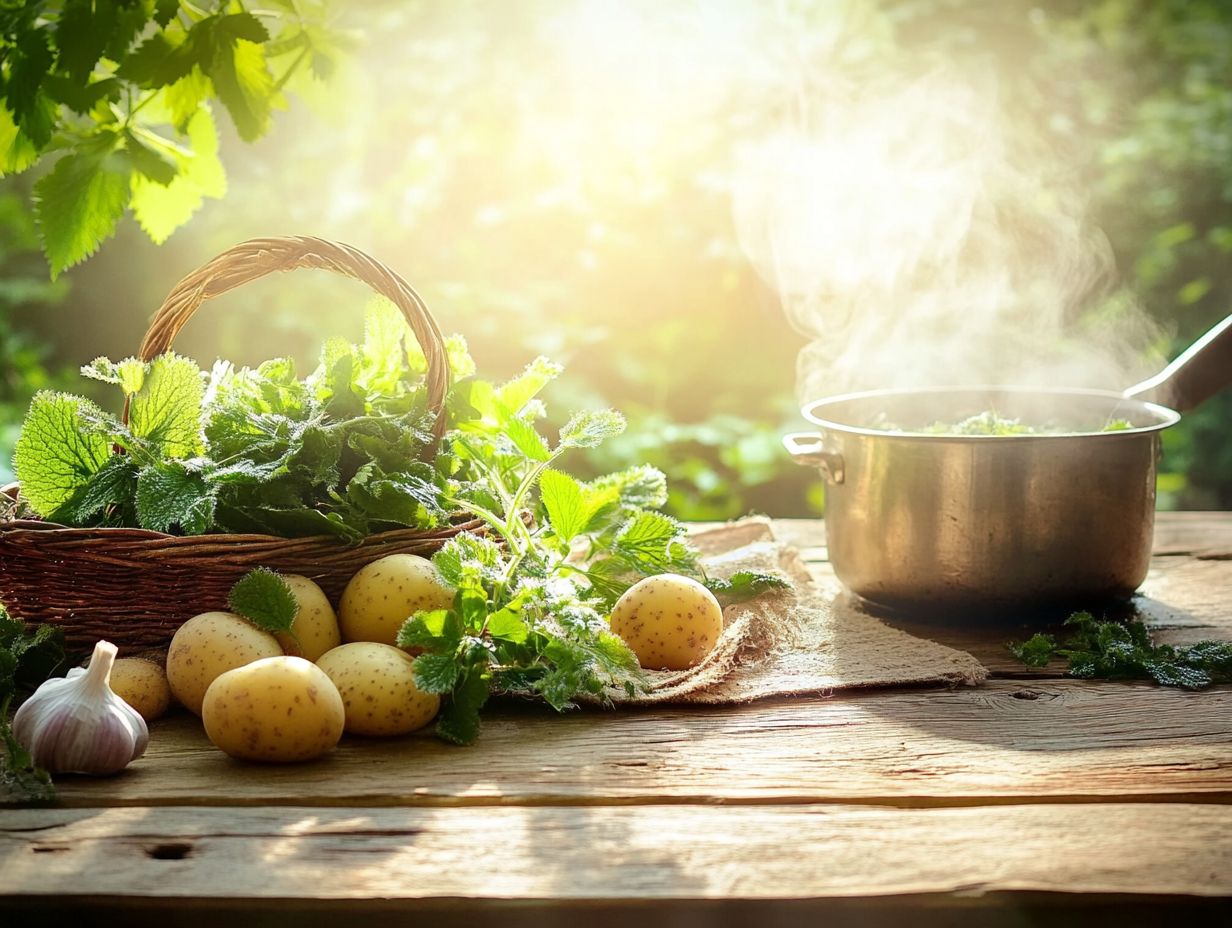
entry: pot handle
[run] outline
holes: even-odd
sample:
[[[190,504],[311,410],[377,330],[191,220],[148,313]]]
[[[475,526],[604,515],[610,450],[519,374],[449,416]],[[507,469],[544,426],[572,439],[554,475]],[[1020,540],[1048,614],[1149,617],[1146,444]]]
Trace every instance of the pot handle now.
[[[1190,411],[1210,397],[1232,383],[1232,315],[1231,314],[1199,339],[1157,375],[1125,390],[1124,397],[1160,403],[1181,412]]]
[[[831,483],[842,484],[845,478],[845,464],[841,454],[826,450],[824,446],[824,436],[817,432],[795,432],[783,436],[782,441],[785,448],[792,456],[796,463],[805,466],[819,466]]]

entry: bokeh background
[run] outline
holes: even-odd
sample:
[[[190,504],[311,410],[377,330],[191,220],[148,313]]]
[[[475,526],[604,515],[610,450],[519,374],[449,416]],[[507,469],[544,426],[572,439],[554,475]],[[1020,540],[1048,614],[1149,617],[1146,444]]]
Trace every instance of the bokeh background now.
[[[357,45],[341,69],[324,82],[306,76],[266,139],[245,144],[220,120],[229,190],[159,248],[128,219],[97,255],[52,284],[27,204],[36,172],[0,181],[0,479],[6,478],[17,429],[32,392],[49,385],[85,389],[74,371],[98,354],[119,358],[134,352],[150,315],[176,279],[226,246],[253,235],[301,232],[346,240],[385,260],[421,289],[444,329],[465,334],[484,374],[501,378],[542,352],[567,365],[548,403],[558,419],[577,408],[612,405],[630,417],[628,434],[575,465],[584,472],[649,461],[669,473],[673,513],[687,519],[726,518],[754,510],[779,516],[817,514],[822,504],[818,479],[788,461],[778,436],[801,426],[796,395],[795,358],[807,340],[790,327],[776,291],[757,275],[741,248],[732,213],[741,151],[791,118],[793,93],[938,72],[985,88],[1083,194],[1085,214],[1106,234],[1116,261],[1118,297],[1096,310],[1117,313],[1126,293],[1159,324],[1161,353],[1176,353],[1232,309],[1232,5],[1222,0],[998,0],[795,0],[666,4],[588,0],[441,0],[437,2],[354,2],[340,12]],[[360,286],[313,273],[261,282],[206,307],[176,347],[207,364],[217,355],[247,364],[285,353],[309,362],[325,335],[358,335],[366,295]],[[1232,508],[1232,392],[1212,401],[1166,435],[1160,502],[1168,508]]]

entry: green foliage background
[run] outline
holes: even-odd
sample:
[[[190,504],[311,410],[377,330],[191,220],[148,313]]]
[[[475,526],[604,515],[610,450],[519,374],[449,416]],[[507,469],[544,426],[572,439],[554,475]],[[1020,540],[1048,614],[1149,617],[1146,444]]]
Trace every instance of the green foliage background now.
[[[244,142],[227,120],[218,120],[229,191],[158,248],[127,218],[100,254],[52,285],[40,256],[27,203],[29,175],[0,181],[0,476],[8,465],[14,425],[33,391],[99,354],[121,357],[135,350],[149,314],[181,275],[241,237],[274,233],[316,234],[352,241],[386,261],[420,287],[446,330],[466,333],[482,370],[499,379],[542,351],[567,365],[549,405],[557,411],[615,405],[631,419],[626,435],[595,453],[594,472],[647,461],[669,472],[672,510],[684,518],[728,517],[753,509],[787,516],[817,511],[819,480],[788,462],[777,437],[799,423],[793,396],[795,355],[802,342],[736,247],[724,170],[734,145],[764,129],[752,87],[691,74],[690,120],[671,120],[670,78],[657,99],[656,75],[622,74],[629,93],[615,98],[596,75],[622,66],[619,56],[587,64],[576,81],[565,32],[544,27],[576,5],[565,0],[462,0],[451,3],[356,3],[345,14],[362,41],[339,74],[297,76],[287,87],[303,100],[276,114],[268,137]],[[1182,347],[1232,309],[1232,282],[1225,270],[1232,247],[1232,6],[1215,0],[880,1],[875,4],[798,0],[785,8],[802,42],[851,79],[936,67],[996,76],[1001,95],[1081,177],[1094,219],[1111,238],[1125,281]],[[278,352],[309,358],[327,334],[356,336],[362,323],[363,290],[323,276],[302,275],[255,284],[206,307],[176,347],[206,363],[217,354],[250,364]],[[1167,433],[1163,505],[1232,509],[1232,394],[1224,394]],[[665,49],[685,39],[690,22],[664,15]],[[730,3],[733,14],[756,5]]]

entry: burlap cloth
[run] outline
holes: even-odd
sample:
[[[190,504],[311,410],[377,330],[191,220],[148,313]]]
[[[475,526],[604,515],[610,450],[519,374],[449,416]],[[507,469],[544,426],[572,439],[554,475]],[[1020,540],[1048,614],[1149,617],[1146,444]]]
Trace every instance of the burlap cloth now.
[[[977,685],[987,677],[987,670],[969,654],[896,630],[850,604],[837,587],[817,586],[795,550],[776,541],[767,519],[747,519],[693,535],[709,576],[726,577],[741,569],[781,573],[793,580],[794,590],[771,592],[724,610],[724,632],[715,648],[702,663],[686,671],[650,671],[650,691],[632,698],[613,691],[613,701],[623,704],[734,704],[767,697],[819,693],[858,687],[937,684]]]

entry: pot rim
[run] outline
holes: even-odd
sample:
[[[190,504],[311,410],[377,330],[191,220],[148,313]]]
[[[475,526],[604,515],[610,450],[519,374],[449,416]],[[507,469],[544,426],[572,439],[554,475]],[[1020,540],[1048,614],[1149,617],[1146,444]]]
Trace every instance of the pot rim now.
[[[821,428],[837,432],[871,437],[948,442],[1032,442],[1084,438],[1114,439],[1131,436],[1157,433],[1178,423],[1181,419],[1180,413],[1168,407],[1129,397],[1115,391],[1079,388],[1049,388],[989,385],[895,388],[853,392],[827,397],[804,404],[800,409],[803,417]],[[842,403],[880,397],[971,394],[975,393],[997,393],[1054,397],[1097,398],[1115,401],[1126,409],[1148,414],[1158,420],[1153,424],[1111,431],[1083,431],[1052,433],[1008,435],[977,435],[939,434],[871,428],[825,418],[817,412]]]

